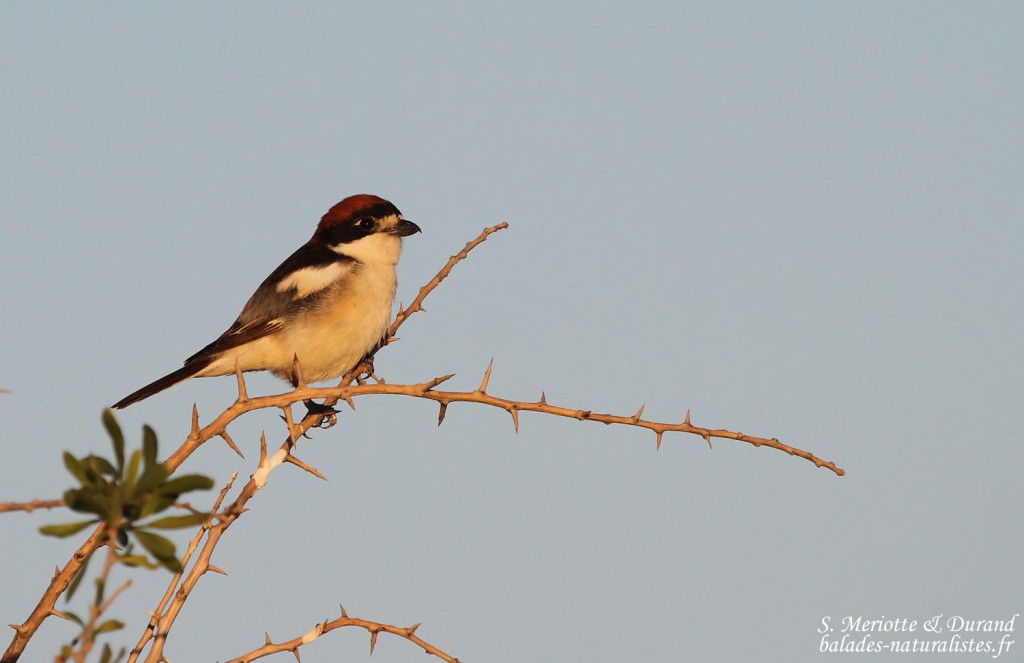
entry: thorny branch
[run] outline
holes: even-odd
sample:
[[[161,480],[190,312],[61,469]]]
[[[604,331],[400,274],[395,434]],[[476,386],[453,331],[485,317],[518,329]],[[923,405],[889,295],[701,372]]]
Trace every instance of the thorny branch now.
[[[59,615],[55,608],[56,601],[66,589],[82,565],[95,551],[105,543],[107,538],[106,523],[100,523],[90,536],[72,556],[63,569],[58,569],[37,605],[22,625],[10,625],[15,631],[15,636],[8,648],[0,659],[0,663],[13,663],[18,660],[28,642],[45,619],[52,615]]]
[[[298,660],[300,647],[313,642],[323,634],[337,629],[352,626],[362,628],[370,633],[370,655],[374,651],[378,633],[385,632],[401,637],[421,647],[425,653],[436,656],[449,663],[459,663],[458,659],[449,655],[415,635],[420,623],[405,628],[349,617],[342,606],[340,618],[316,624],[307,634],[279,643],[273,643],[269,634],[265,634],[266,641],[264,645],[228,662],[229,663],[248,663],[276,653],[292,652]]]

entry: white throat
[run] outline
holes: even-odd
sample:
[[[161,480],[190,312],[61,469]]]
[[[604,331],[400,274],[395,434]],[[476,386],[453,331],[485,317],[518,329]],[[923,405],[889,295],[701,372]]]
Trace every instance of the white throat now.
[[[402,246],[401,238],[386,232],[378,232],[351,242],[331,246],[332,250],[339,254],[351,257],[362,263],[384,265],[396,265],[400,257]]]

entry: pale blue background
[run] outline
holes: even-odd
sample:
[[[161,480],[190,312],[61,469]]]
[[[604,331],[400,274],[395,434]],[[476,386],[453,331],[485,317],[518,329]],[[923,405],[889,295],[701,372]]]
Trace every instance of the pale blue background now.
[[[419,635],[466,661],[834,661],[818,653],[821,616],[1007,618],[1022,610],[1021,546],[1022,254],[1024,247],[1024,9],[1014,3],[312,3],[11,3],[0,5],[0,282],[0,372],[3,454],[1,499],[54,498],[69,484],[59,452],[109,451],[98,417],[102,408],[172,368],[227,327],[260,280],[309,235],[321,213],[346,194],[367,191],[386,196],[425,229],[406,243],[398,297],[406,303],[443,262],[486,224],[511,223],[463,264],[377,362],[389,382],[413,382],[456,371],[455,387],[473,389],[493,355],[493,393],[592,409],[678,421],[690,407],[694,422],[782,439],[846,467],[845,479],[775,451],[670,434],[657,454],[651,433],[525,414],[517,436],[505,412],[454,405],[438,430],[434,404],[395,398],[366,398],[334,428],[301,445],[302,456],[331,477],[325,484],[291,467],[277,473],[218,548],[214,561],[231,575],[205,578],[186,608],[166,652],[175,663],[229,659],[273,638],[294,638],[344,604],[352,615],[403,625],[423,622]],[[20,622],[78,541],[41,538],[35,528],[69,515],[4,515],[0,623]],[[185,436],[194,400],[205,421],[233,399],[232,379],[194,381],[129,409],[121,418],[133,441],[143,421],[156,426],[166,453]],[[276,442],[284,434],[276,413],[265,411],[231,428],[247,460],[214,443],[185,468],[225,478],[252,473],[261,428]],[[120,640],[133,644],[167,577],[152,573],[139,579],[113,612],[130,623]],[[367,635],[345,630],[302,650],[303,662],[367,660]],[[72,627],[49,619],[25,659],[47,661]],[[374,661],[424,661],[421,650],[382,635]],[[255,394],[281,390],[271,377],[252,378]],[[919,660],[987,660],[986,655],[915,657]]]

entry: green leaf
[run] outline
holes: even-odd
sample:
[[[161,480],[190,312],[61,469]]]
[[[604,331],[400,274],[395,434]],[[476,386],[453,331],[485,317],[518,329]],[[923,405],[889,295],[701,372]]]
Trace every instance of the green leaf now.
[[[63,613],[70,620],[82,627],[84,627],[84,623],[80,616],[79,616],[74,612],[65,610]]]
[[[105,592],[105,588],[106,584],[102,577],[99,577],[94,580],[96,587],[96,596],[94,601],[94,605],[99,606],[103,601],[104,596]]]
[[[109,522],[113,504],[108,496],[99,493],[94,489],[72,489],[64,492],[64,499],[68,508],[78,512],[95,514]]]
[[[138,516],[137,520],[143,519],[161,512],[174,505],[175,501],[173,497],[167,497],[160,495],[152,495],[144,502]]]
[[[124,469],[124,448],[125,446],[123,433],[111,409],[108,408],[103,411],[102,416],[103,423],[112,442],[117,463],[118,474]]]
[[[121,563],[129,567],[138,567],[140,566],[152,570],[160,567],[158,564],[153,564],[145,555],[124,555],[120,557]]]
[[[65,601],[69,603],[86,574],[89,563],[93,557],[91,555],[86,558],[79,570],[71,581],[65,594]]]
[[[95,518],[91,520],[69,523],[43,526],[38,529],[44,535],[62,538],[69,537],[98,522]]]
[[[128,464],[128,468],[123,481],[123,485],[125,485],[128,490],[133,490],[134,484],[138,476],[139,465],[141,460],[141,450],[134,450],[131,455]]]
[[[84,468],[79,460],[69,452],[65,451],[63,454],[64,465],[68,470],[79,482],[83,487],[93,485],[87,476]]]
[[[125,647],[121,647],[116,657],[114,657],[109,643],[105,643],[99,663],[119,663],[125,655],[126,651]]]
[[[114,619],[110,619],[105,621],[95,628],[95,634],[98,634],[115,631],[124,628],[124,624],[122,621]]]
[[[122,511],[123,520],[129,523],[133,523],[140,518],[141,506],[136,502],[129,502],[123,506]]]
[[[180,561],[176,558],[174,545],[171,541],[162,536],[143,530],[133,530],[132,533],[138,542],[152,554],[154,558],[166,568],[175,572],[181,571],[182,567]]]
[[[120,474],[109,461],[101,456],[94,455],[90,455],[82,460],[83,466],[92,471],[100,475],[105,475],[109,477],[114,481],[120,480]]]
[[[161,565],[165,568],[173,573],[180,573],[183,571],[183,567],[180,561],[176,558],[169,558],[165,560],[160,560]]]
[[[200,475],[188,475],[176,478],[160,486],[159,491],[161,494],[169,497],[176,497],[183,493],[198,490],[210,490],[214,485],[214,480],[208,477]]]
[[[175,553],[175,548],[173,542],[160,535],[140,529],[134,529],[132,534],[138,542],[152,554],[155,558],[159,559],[173,557]]]
[[[168,470],[164,464],[159,463],[146,466],[141,477],[133,490],[133,496],[138,497],[153,490],[165,482],[168,477]]]
[[[149,425],[143,425],[143,455],[147,470],[150,466],[157,464],[157,460],[158,446],[156,433]]]
[[[204,522],[207,518],[209,514],[192,514],[183,516],[171,516],[158,519],[144,524],[145,527],[159,529],[176,529],[195,526]]]

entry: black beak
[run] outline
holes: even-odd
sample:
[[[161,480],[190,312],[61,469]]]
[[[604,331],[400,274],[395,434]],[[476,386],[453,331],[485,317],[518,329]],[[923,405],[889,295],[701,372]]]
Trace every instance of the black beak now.
[[[406,219],[401,219],[389,232],[400,237],[405,237],[422,231],[419,226],[413,222]]]

